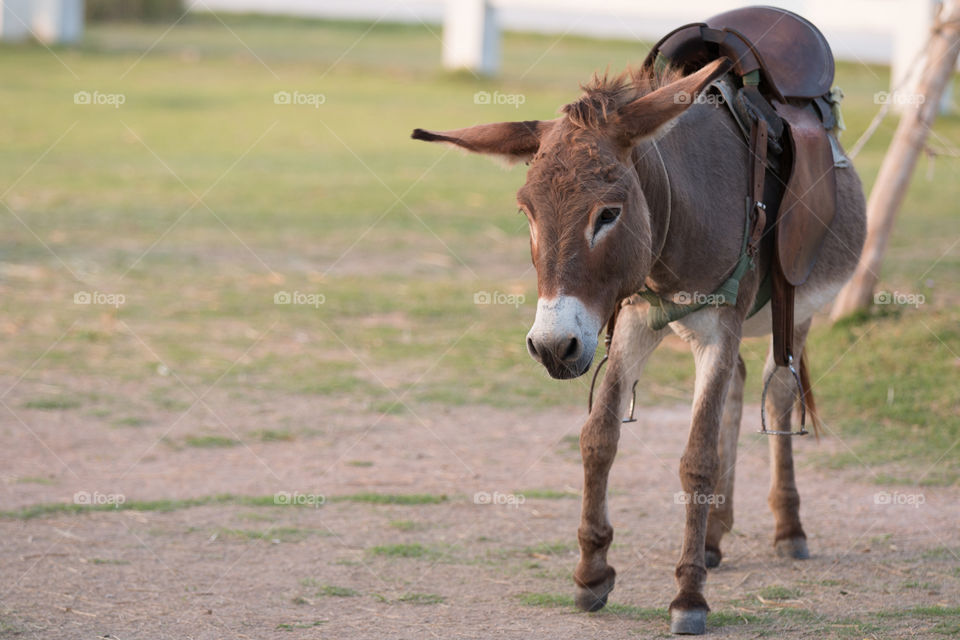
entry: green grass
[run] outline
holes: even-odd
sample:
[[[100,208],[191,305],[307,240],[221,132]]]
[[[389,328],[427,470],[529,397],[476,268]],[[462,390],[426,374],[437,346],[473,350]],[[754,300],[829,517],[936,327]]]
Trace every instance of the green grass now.
[[[97,565],[127,565],[131,563],[128,560],[118,559],[96,558],[92,558],[88,561],[92,564]]]
[[[342,496],[335,496],[328,499],[332,502],[346,501],[357,503],[404,505],[423,505],[440,504],[447,501],[447,496],[443,495],[425,494],[391,494],[369,493],[364,492]]]
[[[801,594],[799,591],[778,585],[763,587],[758,592],[758,596],[764,600],[790,600],[798,598]]]
[[[572,596],[563,594],[541,593],[526,593],[518,596],[520,603],[527,606],[554,608],[570,608],[574,607],[574,600]]]
[[[184,439],[185,446],[200,448],[213,448],[232,447],[241,444],[238,440],[224,436],[212,435],[204,435],[200,436],[189,436]]]
[[[960,308],[926,314],[905,310],[897,315],[875,315],[861,322],[818,328],[811,339],[812,378],[829,434],[851,440],[856,446],[826,460],[831,466],[863,469],[862,476],[881,484],[951,484],[960,479],[959,452],[953,445],[960,439],[960,386],[945,382],[956,378],[960,345]]]
[[[114,504],[43,503],[12,510],[0,511],[0,519],[17,519],[21,520],[65,514],[80,514],[92,512],[115,511],[153,511],[166,512],[207,505],[232,505],[282,508],[286,507],[301,508],[316,508],[312,503],[296,503],[292,504],[278,503],[276,495],[264,496],[243,496],[231,494],[217,494],[217,495],[183,499],[169,499],[145,501],[139,500],[127,500],[121,503]],[[438,504],[444,502],[445,497],[425,494],[380,494],[362,493],[349,495],[325,497],[328,502],[348,502],[384,505],[417,505]]]
[[[751,602],[743,600],[716,606],[707,616],[708,630],[731,626],[744,627],[742,633],[750,637],[777,637],[787,632],[800,631],[811,637],[825,637],[858,640],[889,629],[891,620],[906,621],[913,625],[924,622],[936,621],[933,631],[940,635],[952,635],[960,631],[960,608],[935,606],[890,611],[868,612],[854,619],[823,616],[811,610],[788,607],[764,607],[755,600]],[[655,628],[668,628],[670,613],[664,608],[653,608],[610,602],[600,611],[591,615],[620,617],[657,624]],[[531,592],[517,595],[519,603],[526,606],[575,610],[574,600],[571,595],[545,592]],[[760,591],[784,599],[797,596],[796,592],[780,587],[769,587]]]
[[[548,489],[534,489],[534,490],[515,491],[515,495],[521,495],[528,499],[551,499],[549,500],[576,498],[581,497],[578,493],[570,491],[564,491]]]
[[[406,604],[423,605],[439,604],[445,602],[445,597],[435,594],[412,592],[410,593],[406,593],[400,596],[397,601]]]
[[[299,629],[308,629],[318,627],[326,623],[328,620],[317,620],[312,622],[292,623],[281,623],[276,626],[276,630],[287,631],[293,631]]]
[[[82,46],[52,53],[36,45],[2,47],[0,183],[16,216],[0,215],[5,315],[18,327],[17,339],[0,342],[0,375],[32,381],[82,378],[142,385],[142,395],[159,411],[182,412],[197,400],[178,382],[239,392],[249,389],[343,399],[378,412],[402,413],[425,402],[502,407],[582,407],[588,380],[553,381],[526,355],[523,337],[535,313],[536,282],[529,264],[526,222],[517,214],[513,195],[524,179],[522,166],[507,172],[487,160],[408,140],[413,127],[446,128],[487,121],[552,117],[594,70],[641,62],[648,47],[638,42],[506,33],[503,39],[503,73],[490,81],[439,71],[439,44],[427,27],[225,16],[231,31],[210,17],[191,16],[164,35],[168,25],[91,25]],[[941,156],[927,182],[923,162],[906,196],[881,272],[881,290],[923,293],[928,303],[832,328],[818,325],[810,340],[815,388],[830,433],[839,434],[852,452],[821,461],[837,468],[862,465],[888,483],[956,483],[960,420],[955,361],[960,350],[960,263],[956,247],[957,159]],[[670,341],[654,355],[638,391],[641,404],[672,403],[690,398],[693,366],[687,347]],[[841,62],[836,83],[844,88],[845,144],[852,145],[877,111],[873,93],[888,88],[888,69]],[[889,118],[855,161],[868,187],[872,184],[896,123]],[[750,373],[748,401],[756,403],[766,341],[748,340],[743,349]],[[80,407],[77,397],[20,398],[16,405],[55,412]],[[321,108],[276,105],[275,91],[323,92]],[[124,93],[121,109],[75,105],[75,92]],[[120,308],[72,303],[77,291],[123,293],[127,300]],[[524,94],[523,108],[473,103],[476,90]],[[521,306],[473,304],[473,294],[482,290],[524,294]],[[323,305],[275,305],[278,291],[324,295]],[[960,140],[960,116],[938,117],[934,140]],[[576,450],[575,437],[560,445]]]
[[[562,540],[564,541],[548,542],[540,543],[536,545],[525,547],[521,552],[526,555],[565,555],[576,552],[578,548],[576,541]]]
[[[359,592],[351,588],[332,585],[322,585],[317,594],[317,596],[335,597],[354,597],[359,595]]]
[[[411,520],[393,520],[388,523],[393,528],[402,531],[409,532],[423,529],[426,526]]]
[[[434,557],[440,554],[438,550],[419,543],[400,543],[396,544],[378,545],[369,549],[368,553],[374,556],[378,556],[394,558],[415,558]]]
[[[81,406],[80,401],[73,398],[55,397],[48,397],[29,400],[23,404],[23,408],[51,411],[67,410],[77,408]]]
[[[292,441],[296,438],[289,430],[269,429],[264,429],[253,432],[253,436],[258,440],[265,442],[287,442]]]
[[[135,416],[127,416],[116,420],[112,423],[116,426],[121,427],[141,427],[150,424],[149,420]]]

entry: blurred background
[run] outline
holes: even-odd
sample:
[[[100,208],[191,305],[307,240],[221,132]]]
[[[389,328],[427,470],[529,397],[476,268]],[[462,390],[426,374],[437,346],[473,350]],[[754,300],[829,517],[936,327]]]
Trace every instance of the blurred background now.
[[[747,2],[508,0],[484,3],[429,0],[196,0],[3,0],[0,4],[0,433],[0,494],[6,526],[24,535],[29,517],[77,508],[75,490],[121,492],[129,500],[210,500],[223,492],[250,495],[302,488],[330,470],[351,500],[390,502],[392,494],[428,491],[424,505],[459,491],[550,487],[541,499],[577,496],[576,434],[584,416],[588,379],[554,382],[527,356],[523,340],[536,312],[536,281],[529,257],[527,226],[514,201],[525,171],[409,140],[412,128],[447,129],[485,122],[552,118],[594,72],[640,64],[654,40],[674,27]],[[960,178],[960,118],[949,90],[889,241],[874,308],[837,324],[818,316],[809,344],[818,403],[834,444],[803,453],[816,473],[857,475],[870,485],[954,487],[960,478]],[[892,66],[908,69],[925,41],[935,3],[918,0],[799,0],[773,3],[804,14],[824,30],[838,58],[836,84],[845,91],[843,145],[853,147],[889,99]],[[565,421],[540,425],[536,442],[566,462],[561,473],[473,486],[485,463],[508,454],[463,444],[511,435],[513,414],[534,425],[538,411]],[[689,406],[693,362],[685,343],[669,339],[654,356],[637,391],[645,415]],[[748,381],[744,439],[756,446],[761,367],[768,343],[761,339],[744,342]],[[854,159],[869,192],[899,117],[893,108]],[[429,455],[452,468],[418,467],[421,455],[403,446],[416,433],[440,450]],[[254,526],[222,523],[213,512],[200,526],[203,537]],[[569,547],[549,578],[566,585]],[[574,542],[574,500],[561,533]],[[417,536],[415,524],[396,526],[396,535]],[[955,562],[953,550],[930,561]]]
[[[3,340],[0,370],[14,379],[49,378],[48,391],[16,402],[76,406],[103,422],[134,421],[184,390],[158,367],[193,383],[329,396],[380,411],[404,411],[383,385],[411,401],[504,406],[582,404],[585,382],[550,382],[526,355],[522,339],[535,311],[535,275],[529,265],[526,225],[513,200],[524,173],[408,140],[412,127],[450,128],[488,121],[553,117],[594,71],[640,63],[654,38],[674,25],[741,3],[594,2],[587,14],[571,2],[496,1],[495,73],[443,70],[443,2],[259,2],[247,0],[88,2],[80,25],[83,2],[55,2],[4,2],[3,31],[34,42],[3,44],[1,185]],[[955,151],[960,123],[952,104],[938,120],[893,233],[880,288],[923,295],[925,304],[885,306],[859,324],[818,328],[811,346],[825,404],[840,430],[861,433],[866,440],[898,434],[900,448],[868,454],[892,459],[947,448],[960,436],[957,379],[958,272],[956,203],[960,197]],[[840,59],[835,83],[843,89],[847,148],[862,135],[891,87],[889,66],[901,37],[922,46],[930,5],[922,0],[836,3],[798,1],[779,4],[806,13],[823,27]],[[660,349],[641,388],[644,403],[675,402],[689,398],[692,367],[685,345]],[[855,160],[869,190],[897,120],[888,116]],[[283,291],[322,295],[323,305],[274,305],[274,294]],[[525,304],[474,305],[475,292],[523,294]],[[123,305],[72,303],[77,291],[123,295]],[[114,399],[109,389],[113,380],[138,381],[144,393]],[[749,369],[758,372],[766,345],[761,341],[745,346]],[[55,44],[59,24],[72,44]],[[854,346],[849,355],[828,371],[836,356]]]

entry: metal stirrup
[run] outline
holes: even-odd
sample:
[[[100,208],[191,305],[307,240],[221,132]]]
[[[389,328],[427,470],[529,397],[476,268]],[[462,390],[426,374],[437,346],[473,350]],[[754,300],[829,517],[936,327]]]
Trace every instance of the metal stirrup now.
[[[765,402],[769,386],[778,368],[776,365],[767,378],[764,383],[761,399],[761,430],[758,432],[765,435],[784,436],[792,436],[805,435],[809,433],[805,428],[806,407],[805,402],[805,395],[799,375],[793,363],[793,355],[788,355],[787,367],[791,373],[796,384],[799,394],[801,416],[800,431],[793,431],[767,430]]]
[[[638,384],[639,380],[635,380],[632,386],[632,396],[629,408],[629,413],[627,418],[622,419],[621,423],[629,423],[638,422],[634,416],[636,401],[636,388]]]

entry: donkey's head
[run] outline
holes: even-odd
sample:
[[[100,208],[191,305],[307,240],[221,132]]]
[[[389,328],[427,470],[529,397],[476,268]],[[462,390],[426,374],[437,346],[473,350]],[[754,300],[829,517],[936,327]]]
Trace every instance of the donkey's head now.
[[[572,378],[587,372],[595,354],[600,330],[620,299],[639,290],[653,263],[650,214],[632,158],[633,148],[644,139],[653,139],[694,102],[693,98],[730,66],[723,58],[697,72],[656,88],[646,72],[595,81],[578,101],[563,107],[563,116],[555,120],[496,123],[443,132],[415,130],[412,138],[451,144],[469,151],[497,156],[511,163],[524,161],[530,164],[526,182],[517,192],[517,201],[529,223],[531,252],[538,279],[538,303],[535,322],[527,336],[527,351],[555,378]]]

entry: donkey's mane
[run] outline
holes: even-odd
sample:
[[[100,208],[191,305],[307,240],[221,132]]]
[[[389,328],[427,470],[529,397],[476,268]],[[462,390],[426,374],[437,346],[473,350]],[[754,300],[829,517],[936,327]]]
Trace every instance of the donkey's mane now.
[[[630,67],[618,74],[611,76],[608,71],[602,74],[595,72],[588,83],[581,85],[583,95],[576,101],[562,107],[561,112],[567,116],[567,120],[579,128],[586,129],[598,129],[608,122],[610,117],[622,106],[672,82],[682,76],[682,69],[672,68],[658,74],[650,67],[645,66],[638,68]]]

